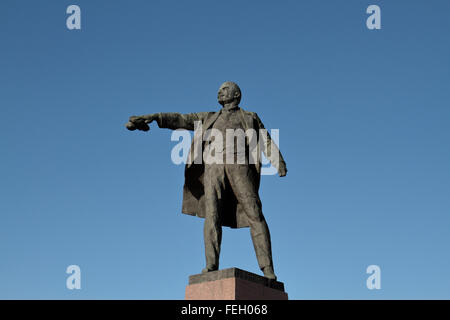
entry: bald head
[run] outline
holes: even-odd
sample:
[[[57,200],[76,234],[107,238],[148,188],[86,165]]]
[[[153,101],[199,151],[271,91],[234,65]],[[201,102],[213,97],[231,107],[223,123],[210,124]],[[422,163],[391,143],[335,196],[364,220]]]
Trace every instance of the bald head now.
[[[241,91],[239,87],[236,83],[229,81],[227,81],[222,84],[219,89],[218,94],[218,101],[223,107],[226,103],[227,104],[233,103],[237,105],[240,103],[241,97]]]

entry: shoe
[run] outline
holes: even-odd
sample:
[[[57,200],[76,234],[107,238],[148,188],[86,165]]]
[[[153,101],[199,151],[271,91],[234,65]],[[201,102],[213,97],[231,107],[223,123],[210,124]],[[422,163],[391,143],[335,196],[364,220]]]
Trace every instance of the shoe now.
[[[218,270],[218,268],[216,267],[207,267],[203,269],[202,268],[202,273],[205,273]]]
[[[263,268],[264,277],[265,277],[272,280],[276,280],[277,278],[274,273],[273,267],[271,266],[267,266]]]

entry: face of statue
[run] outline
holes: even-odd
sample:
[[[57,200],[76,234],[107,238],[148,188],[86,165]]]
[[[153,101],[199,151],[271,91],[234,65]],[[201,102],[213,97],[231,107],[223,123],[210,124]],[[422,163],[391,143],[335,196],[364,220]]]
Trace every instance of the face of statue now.
[[[218,94],[218,101],[222,106],[228,103],[230,103],[239,98],[240,94],[239,91],[234,84],[228,82],[224,82],[219,89]]]

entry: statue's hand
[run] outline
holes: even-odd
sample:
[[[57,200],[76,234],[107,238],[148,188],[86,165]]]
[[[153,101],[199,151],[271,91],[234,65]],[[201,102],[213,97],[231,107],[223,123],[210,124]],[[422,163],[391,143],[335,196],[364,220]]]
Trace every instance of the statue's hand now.
[[[149,131],[150,129],[147,123],[149,123],[154,119],[146,119],[145,117],[141,116],[132,116],[129,118],[129,122],[125,125],[127,129],[132,131],[137,129],[143,131]]]
[[[285,164],[280,164],[279,171],[279,173],[278,171],[280,177],[282,177],[286,176],[287,172],[287,169]]]
[[[147,125],[157,119],[158,115],[159,114],[147,114],[149,115],[135,116],[131,116],[129,119],[130,122],[136,123],[140,123],[145,122]]]
[[[134,123],[130,121],[125,124],[125,125],[128,130],[133,131],[137,129]]]
[[[141,122],[145,120],[143,117],[144,116],[130,116],[129,118],[129,122],[134,123]]]

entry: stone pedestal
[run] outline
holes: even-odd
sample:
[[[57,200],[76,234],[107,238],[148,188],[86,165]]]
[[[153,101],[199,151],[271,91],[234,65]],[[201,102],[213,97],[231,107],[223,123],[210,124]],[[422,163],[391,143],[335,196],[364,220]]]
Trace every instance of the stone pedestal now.
[[[189,277],[189,284],[186,288],[185,299],[188,300],[288,300],[288,295],[284,291],[284,283],[271,280],[253,273],[236,268],[230,268],[201,274],[193,275]]]

